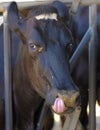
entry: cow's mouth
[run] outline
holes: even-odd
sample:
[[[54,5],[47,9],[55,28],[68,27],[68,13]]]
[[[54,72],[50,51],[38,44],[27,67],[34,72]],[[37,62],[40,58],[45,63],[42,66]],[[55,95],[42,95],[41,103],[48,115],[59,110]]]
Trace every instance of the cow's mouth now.
[[[74,98],[68,99],[67,97],[65,101],[65,98],[61,97],[57,97],[55,100],[53,106],[52,104],[52,109],[55,113],[59,114],[72,113],[76,108],[76,107],[80,106],[80,99],[77,93],[75,93],[77,94],[72,97]]]

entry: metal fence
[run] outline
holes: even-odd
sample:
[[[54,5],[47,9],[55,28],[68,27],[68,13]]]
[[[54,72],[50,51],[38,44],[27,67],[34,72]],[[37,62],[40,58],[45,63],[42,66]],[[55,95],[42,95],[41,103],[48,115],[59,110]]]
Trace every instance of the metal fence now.
[[[74,13],[77,11],[78,6],[82,5],[83,6],[89,6],[89,28],[86,33],[78,47],[70,60],[71,70],[72,70],[80,54],[81,54],[84,47],[88,40],[90,39],[88,52],[89,56],[89,106],[90,110],[89,115],[89,130],[96,130],[96,124],[95,107],[95,102],[96,98],[95,97],[96,93],[95,88],[95,66],[96,68],[95,61],[95,40],[96,36],[97,18],[97,4],[100,4],[100,0],[60,0],[63,2],[69,5]],[[11,92],[12,88],[11,75],[11,60],[10,41],[10,31],[7,24],[7,8],[9,4],[9,2],[0,2],[0,12],[4,13],[3,14],[4,24],[4,64],[5,82],[5,104],[6,122],[6,130],[11,130],[13,129],[12,124],[13,119],[12,118],[12,101],[11,96],[12,98]],[[18,2],[18,6],[20,10],[20,8],[25,8],[38,5],[51,3],[53,0],[34,0],[36,1]]]

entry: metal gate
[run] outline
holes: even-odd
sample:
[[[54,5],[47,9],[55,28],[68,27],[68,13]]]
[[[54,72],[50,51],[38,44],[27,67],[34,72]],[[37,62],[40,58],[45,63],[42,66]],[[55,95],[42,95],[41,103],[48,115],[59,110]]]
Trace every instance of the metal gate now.
[[[72,71],[79,56],[81,54],[84,47],[88,40],[89,40],[89,47],[88,51],[89,57],[89,106],[90,110],[89,115],[89,130],[96,130],[96,123],[95,108],[95,104],[96,96],[95,98],[96,93],[95,86],[95,66],[96,68],[95,61],[95,40],[96,36],[97,18],[97,4],[100,4],[100,0],[60,0],[63,2],[67,4],[69,5],[67,6],[71,6],[71,11],[75,13],[76,13],[78,6],[82,5],[83,6],[89,6],[89,27],[86,33],[83,38],[78,47],[73,55],[70,60],[71,71]],[[6,130],[12,130],[13,126],[12,125],[13,118],[12,120],[12,97],[11,92],[12,88],[11,75],[11,62],[10,39],[10,31],[8,27],[7,20],[7,8],[9,4],[9,2],[0,2],[0,12],[2,12],[4,21],[4,64],[5,82],[5,104],[6,122]],[[36,1],[19,2],[17,3],[19,8],[34,6],[38,5],[51,3],[54,0],[34,0]],[[45,106],[41,117],[42,118],[45,110],[46,106]],[[69,129],[67,130],[71,130],[73,129]]]

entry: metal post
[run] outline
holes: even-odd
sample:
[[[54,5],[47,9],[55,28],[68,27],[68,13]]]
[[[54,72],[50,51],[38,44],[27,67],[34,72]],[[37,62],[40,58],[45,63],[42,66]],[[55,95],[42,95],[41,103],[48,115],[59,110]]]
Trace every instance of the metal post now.
[[[5,112],[6,130],[12,130],[13,128],[12,121],[13,123],[12,116],[12,89],[11,84],[12,86],[11,77],[11,49],[10,42],[11,44],[10,39],[10,33],[7,23],[7,12],[6,10],[3,14],[4,20],[4,75],[5,91]]]
[[[39,120],[38,125],[36,130],[42,130],[43,126],[43,120],[45,117],[48,111],[48,107],[45,101],[44,103],[41,114]]]
[[[96,95],[96,88],[95,90],[96,86],[95,84],[96,68],[95,59],[95,55],[96,47],[95,49],[96,43],[95,45],[96,41],[96,29],[97,25],[96,27],[97,23],[97,11],[96,4],[92,4],[94,5],[89,6],[89,25],[91,29],[92,27],[92,32],[91,36],[92,35],[90,40],[89,47],[89,111],[90,109],[89,116],[89,130],[96,130],[96,120],[95,111]]]

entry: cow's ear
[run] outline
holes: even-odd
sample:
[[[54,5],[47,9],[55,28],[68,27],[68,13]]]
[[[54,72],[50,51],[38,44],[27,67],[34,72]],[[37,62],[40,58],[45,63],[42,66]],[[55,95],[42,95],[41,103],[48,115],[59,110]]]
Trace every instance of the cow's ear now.
[[[54,1],[52,4],[53,7],[55,7],[58,13],[58,20],[62,20],[63,22],[67,22],[68,24],[69,20],[69,10],[65,4],[63,2],[59,1]]]
[[[8,21],[8,25],[10,29],[18,35],[18,38],[19,36],[24,43],[26,41],[25,34],[25,26],[24,28],[25,24],[24,21],[19,19],[18,11],[17,4],[15,2],[11,2],[8,8],[8,16],[7,17]]]

